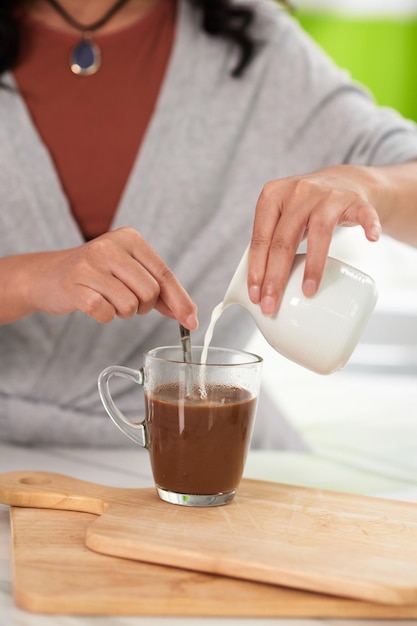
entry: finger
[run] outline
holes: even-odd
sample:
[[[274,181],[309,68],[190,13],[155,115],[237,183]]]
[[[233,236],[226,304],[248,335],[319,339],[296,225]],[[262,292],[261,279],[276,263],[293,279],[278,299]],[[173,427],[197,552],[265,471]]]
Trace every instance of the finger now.
[[[261,290],[260,304],[263,314],[269,316],[275,314],[279,307],[298,247],[304,236],[307,225],[307,208],[300,204],[297,198],[292,198],[287,201],[285,209],[276,225],[271,239]],[[271,211],[275,210],[271,206]]]
[[[381,229],[378,215],[374,207],[365,200],[355,195],[346,207],[346,199],[343,195],[339,199],[332,198],[331,206],[329,211],[329,203],[322,202],[312,214],[310,218],[307,245],[307,255],[303,283],[303,291],[306,296],[313,296],[317,291],[320,285],[328,254],[334,232],[338,225],[361,225],[369,241],[377,241],[380,235]]]
[[[198,322],[196,308],[190,299],[187,293],[171,273],[173,280],[171,284],[166,274],[165,266],[159,271],[161,272],[158,276],[158,268],[155,264],[150,270],[156,274],[156,278],[146,269],[142,267],[139,263],[135,262],[135,278],[126,275],[126,267],[123,273],[123,279],[130,289],[133,296],[137,294],[135,300],[137,304],[137,310],[134,312],[140,315],[145,315],[154,308],[164,315],[177,320],[191,330],[196,330],[198,326]],[[191,302],[191,307],[184,306],[184,302]]]
[[[162,298],[166,301],[167,306],[173,316],[185,326],[193,330],[197,328],[196,307],[189,296],[157,253],[141,236],[138,232],[130,228],[122,228],[108,234],[97,242],[96,254],[107,260],[108,268],[114,277],[120,281],[121,285],[127,287],[136,298],[136,312],[143,316],[155,307],[162,290],[164,291]],[[102,285],[101,289],[106,297],[113,303],[120,316],[131,316],[130,305],[134,310],[134,303],[129,305],[130,299],[126,296],[126,301],[120,293],[120,287]],[[127,311],[123,313],[120,302]]]
[[[172,319],[176,319],[175,315],[173,313],[164,301],[160,298],[159,298],[156,304],[155,309],[160,313],[163,315]]]
[[[170,270],[163,269],[161,274],[157,276],[160,287],[160,299],[172,313],[173,315],[182,325],[190,330],[196,330],[198,326],[197,308],[186,291],[178,281]]]
[[[270,316],[276,313],[280,305],[291,270],[296,252],[303,235],[305,229],[302,223],[292,225],[291,232],[291,245],[288,245],[289,237],[286,233],[289,220],[283,217],[271,242],[268,259],[261,291],[261,308],[264,315]]]
[[[338,223],[337,217],[339,213],[330,214],[326,206],[326,202],[317,205],[316,210],[311,213],[308,228],[306,259],[302,288],[304,294],[308,297],[314,296],[319,288],[326,263],[333,235]]]
[[[122,283],[129,291],[132,301],[136,303],[136,310],[133,311],[133,314],[145,315],[155,308],[157,302],[160,295],[160,287],[158,283],[148,271],[136,262],[132,263],[129,259],[129,265],[132,265],[132,268],[125,267],[120,277]]]
[[[253,303],[258,304],[261,300],[261,292],[268,260],[270,246],[274,232],[281,216],[283,202],[281,197],[278,183],[275,181],[266,184],[262,190],[255,208],[255,215],[252,233],[249,255],[248,280],[247,279],[249,297]]]
[[[167,308],[170,312],[170,316],[176,319],[187,328],[195,331],[198,327],[197,308],[187,292],[175,276],[162,259],[156,252],[146,241],[141,238],[140,247],[136,245],[133,250],[133,256],[141,266],[142,265],[155,281],[159,289],[159,306],[158,310],[162,310],[161,302],[165,303]],[[153,304],[156,305],[156,299]]]
[[[104,258],[107,264],[107,270],[133,293],[137,297],[138,313],[144,314],[157,305],[158,297],[162,299],[176,319],[190,330],[194,330],[198,327],[197,308],[186,291],[172,273],[162,259],[137,231],[128,227],[123,227],[105,235],[90,243],[91,247],[94,252],[95,266],[99,266]],[[112,294],[106,287],[102,287],[106,296],[113,302]]]
[[[269,182],[263,189],[257,204],[249,264],[248,287],[251,300],[256,303],[260,303],[262,311],[265,315],[272,315],[277,311],[284,291],[297,249],[304,236],[307,226],[308,212],[303,201],[305,194],[298,178]]]
[[[137,232],[130,229],[121,229],[91,243],[90,254],[92,261],[89,266],[88,284],[101,293],[115,307],[118,317],[127,318],[137,314],[144,315],[154,308],[159,296],[160,290],[158,283],[149,271],[132,254],[129,240],[134,232],[135,239],[141,239]]]
[[[88,302],[85,306],[93,310],[96,305],[95,298],[100,303],[100,295],[113,309],[115,315],[123,319],[128,319],[138,313],[140,308],[143,313],[149,311],[155,304],[159,294],[159,289],[157,284],[147,273],[142,270],[143,277],[141,283],[142,287],[139,293],[134,292],[124,280],[117,276],[117,262],[112,273],[109,267],[102,263],[100,269],[89,266],[87,271],[79,272],[75,284],[77,289],[81,289],[80,294],[84,294],[84,297],[88,297]],[[132,258],[126,255],[124,265],[133,264]],[[95,297],[91,294],[97,294]]]
[[[374,242],[378,241],[380,237],[382,232],[382,228],[378,214],[374,206],[367,202],[363,202],[358,209],[358,214],[357,221],[362,227],[364,231],[366,237],[369,241]]]
[[[103,295],[91,288],[80,285],[77,290],[78,294],[73,310],[78,310],[94,319],[98,322],[103,323],[109,323],[114,319],[117,313],[114,307]]]

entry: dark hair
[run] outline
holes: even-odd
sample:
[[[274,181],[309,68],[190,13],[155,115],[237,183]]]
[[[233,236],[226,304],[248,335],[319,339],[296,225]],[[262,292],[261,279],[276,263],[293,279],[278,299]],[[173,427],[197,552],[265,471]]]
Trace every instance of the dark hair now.
[[[254,11],[249,7],[243,4],[232,4],[231,0],[189,0],[191,4],[200,9],[202,13],[201,27],[209,35],[215,37],[222,37],[233,42],[238,46],[240,54],[238,62],[232,71],[232,75],[236,77],[241,76],[255,54],[256,44],[250,33],[250,27],[254,18]],[[6,71],[12,69],[17,59],[19,51],[19,36],[17,11],[27,0],[0,0],[0,75]]]
[[[192,4],[198,7],[202,10],[202,29],[211,36],[216,37],[221,37],[228,39],[237,44],[240,52],[240,56],[238,62],[232,71],[232,76],[237,77],[241,75],[253,57],[255,52],[255,42],[250,35],[249,30],[254,18],[254,11],[247,6],[237,4],[233,6],[229,0],[191,0]]]
[[[18,0],[3,0],[0,5],[0,76],[7,70],[12,68],[17,58],[19,50],[19,37],[17,20],[14,15],[17,7],[23,3]]]

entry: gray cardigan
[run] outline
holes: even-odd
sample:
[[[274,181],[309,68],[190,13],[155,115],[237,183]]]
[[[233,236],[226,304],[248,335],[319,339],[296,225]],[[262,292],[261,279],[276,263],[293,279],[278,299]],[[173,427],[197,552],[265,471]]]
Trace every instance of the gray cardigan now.
[[[346,73],[336,68],[287,13],[268,0],[246,0],[257,8],[256,37],[263,43],[252,65],[240,80],[229,77],[238,52],[229,43],[202,33],[195,10],[186,1],[180,0],[179,21],[174,48],[157,106],[111,227],[135,226],[167,262],[199,306],[200,327],[192,342],[201,344],[213,307],[222,300],[226,287],[250,237],[256,200],[264,183],[270,179],[310,171],[333,164],[346,163],[382,165],[417,158],[417,134],[415,126],[391,110],[378,108],[366,92],[352,83]],[[21,443],[46,443],[96,445],[129,444],[106,416],[97,393],[97,375],[105,366],[116,363],[140,368],[144,350],[153,346],[180,342],[177,323],[153,312],[148,316],[101,325],[77,312],[61,318],[39,313],[0,328],[0,440]],[[0,255],[75,247],[84,240],[73,218],[46,146],[42,142],[18,93],[0,90]],[[217,322],[213,344],[242,348],[255,329],[252,319],[239,306],[233,306]],[[115,393],[119,405],[129,416],[143,416],[142,395],[137,387],[121,383]],[[264,418],[260,412],[258,430],[262,428]],[[282,422],[276,420],[277,439]]]

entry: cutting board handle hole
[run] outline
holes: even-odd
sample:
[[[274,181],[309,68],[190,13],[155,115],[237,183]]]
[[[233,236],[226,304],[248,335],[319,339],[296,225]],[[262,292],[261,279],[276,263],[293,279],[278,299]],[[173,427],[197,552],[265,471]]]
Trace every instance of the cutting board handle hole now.
[[[29,476],[27,477],[22,478],[18,481],[22,484],[31,485],[43,485],[48,484],[52,482],[51,479],[45,477],[35,476]]]

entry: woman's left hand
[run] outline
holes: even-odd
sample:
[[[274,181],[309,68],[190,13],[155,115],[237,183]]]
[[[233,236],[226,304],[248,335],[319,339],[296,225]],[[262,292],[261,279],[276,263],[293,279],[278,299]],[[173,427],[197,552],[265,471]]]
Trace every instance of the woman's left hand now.
[[[250,251],[248,281],[249,295],[253,303],[260,303],[264,315],[273,315],[279,306],[297,249],[303,239],[307,238],[307,256],[302,288],[305,296],[313,296],[319,287],[333,234],[337,226],[351,226],[360,225],[369,241],[378,241],[381,231],[381,224],[374,202],[378,195],[374,168],[355,166],[335,166],[306,175],[271,181],[264,186],[257,203]]]

